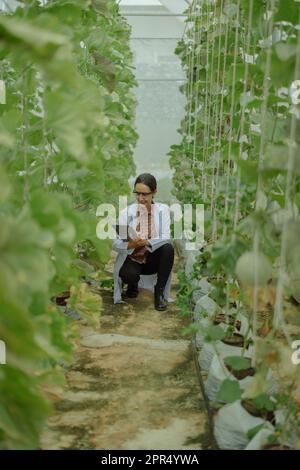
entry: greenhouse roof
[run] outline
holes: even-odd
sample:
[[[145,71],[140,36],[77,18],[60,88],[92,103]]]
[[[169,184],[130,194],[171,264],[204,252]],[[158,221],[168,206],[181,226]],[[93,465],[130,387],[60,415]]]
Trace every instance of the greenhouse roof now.
[[[174,8],[178,11],[183,11],[187,7],[190,2],[190,0],[120,0],[120,5],[124,7],[157,7],[161,6],[166,7],[171,10],[175,9]]]
[[[120,5],[125,6],[160,6],[161,4],[162,3],[158,0],[121,0],[120,3]]]

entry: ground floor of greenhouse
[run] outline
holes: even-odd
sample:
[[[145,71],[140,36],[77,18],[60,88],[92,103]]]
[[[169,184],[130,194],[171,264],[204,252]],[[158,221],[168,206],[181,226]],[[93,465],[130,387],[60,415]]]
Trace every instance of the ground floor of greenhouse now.
[[[45,449],[152,450],[162,449],[169,450],[198,450],[212,448],[206,409],[200,389],[193,357],[190,338],[182,335],[182,331],[189,323],[189,319],[180,318],[177,302],[169,304],[167,311],[160,312],[155,310],[153,304],[153,294],[141,289],[137,299],[128,299],[125,304],[113,305],[111,289],[100,291],[103,299],[100,327],[96,329],[80,324],[81,341],[73,363],[67,373],[67,383],[63,393],[56,398],[55,412],[49,420],[43,435],[41,447]],[[175,300],[178,283],[175,271],[172,286],[172,296]]]

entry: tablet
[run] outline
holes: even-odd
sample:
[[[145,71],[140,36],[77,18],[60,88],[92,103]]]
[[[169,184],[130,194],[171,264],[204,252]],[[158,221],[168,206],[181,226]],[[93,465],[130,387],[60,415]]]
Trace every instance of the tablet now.
[[[134,239],[140,238],[139,237],[136,231],[131,227],[127,225],[115,225],[114,228],[121,239],[125,241],[128,241],[129,238]]]

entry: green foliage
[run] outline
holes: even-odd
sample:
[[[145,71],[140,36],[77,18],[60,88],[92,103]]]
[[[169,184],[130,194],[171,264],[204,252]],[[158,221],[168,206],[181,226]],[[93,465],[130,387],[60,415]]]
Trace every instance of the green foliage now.
[[[261,395],[251,400],[253,404],[256,408],[269,411],[273,411],[275,408],[275,402],[270,399],[269,395],[265,394],[261,394]]]
[[[38,448],[40,431],[51,408],[46,390],[48,383],[63,383],[62,365],[71,360],[75,332],[69,321],[51,301],[62,292],[70,291],[69,306],[77,309],[84,318],[93,324],[98,321],[101,305],[100,296],[92,294],[80,280],[81,275],[95,276],[110,257],[110,241],[96,238],[96,207],[101,203],[117,203],[119,194],[124,195],[129,193],[128,178],[135,173],[132,151],[137,137],[134,127],[135,99],[131,89],[136,84],[132,70],[132,54],[129,47],[130,28],[121,15],[116,0],[51,0],[42,5],[37,1],[25,2],[13,13],[0,13],[1,78],[6,84],[6,99],[0,106],[0,140],[3,149],[0,159],[0,339],[6,343],[8,364],[0,367],[0,449]]]
[[[234,370],[237,371],[245,370],[245,369],[249,368],[249,359],[245,358],[246,357],[233,356],[229,356],[224,359],[224,362]]]
[[[280,330],[291,307],[285,303],[289,294],[299,301],[299,260],[300,232],[298,228],[300,179],[300,98],[299,75],[300,39],[300,3],[296,0],[227,0],[216,2],[193,0],[188,10],[187,28],[175,51],[179,57],[187,76],[187,84],[180,87],[187,100],[186,112],[180,128],[181,142],[170,149],[170,165],[174,171],[173,178],[174,194],[181,203],[205,203],[205,244],[195,263],[192,278],[200,280],[204,277],[213,285],[209,295],[223,310],[225,316],[245,313],[252,329],[256,354],[256,374],[253,380],[251,396],[255,396],[272,388],[267,373],[269,365],[264,363],[258,342],[265,343],[267,338],[256,338],[273,326],[257,329],[259,311],[273,313],[276,298],[275,325],[269,333],[275,339],[289,336],[288,327],[297,327],[296,321]],[[217,398],[228,403],[241,397],[238,381],[225,380]],[[243,357],[231,357],[228,364],[235,370],[242,370],[250,366]],[[274,410],[274,403],[267,395],[259,396],[256,406],[269,410]],[[205,340],[218,341],[222,336],[222,332],[209,327]],[[291,417],[297,414],[287,403],[281,404]],[[260,276],[253,276],[253,259],[260,268]],[[282,386],[291,394],[287,380]],[[188,297],[190,293],[187,287],[183,293]],[[186,301],[182,295],[181,306]]]
[[[183,317],[190,317],[190,305],[193,289],[184,271],[179,271],[178,274],[178,278],[180,282],[180,288],[176,294],[177,298],[177,302],[181,310],[181,313]]]
[[[206,335],[205,339],[208,341],[217,341],[222,339],[226,336],[226,332],[219,326],[213,326],[215,325],[208,327],[206,331]]]
[[[222,307],[225,306],[226,302],[226,296],[225,287],[223,282],[212,282],[212,290],[210,296],[216,303]]]
[[[240,399],[242,394],[242,390],[241,389],[238,381],[236,380],[225,379],[222,383],[219,390],[217,394],[217,400],[228,403],[232,403]]]
[[[211,257],[208,263],[208,267],[211,273],[216,273],[225,272],[230,274],[234,274],[236,263],[238,259],[245,249],[245,243],[235,238],[235,241],[226,243],[219,241],[214,244],[211,251]]]
[[[172,145],[170,152],[170,163],[174,170],[174,194],[182,202],[204,202],[206,209],[213,208],[211,219],[215,219],[214,238],[222,234],[225,226],[232,227],[236,208],[236,192],[239,191],[239,208],[238,217],[240,221],[252,211],[256,190],[261,138],[261,125],[264,129],[264,162],[261,168],[266,192],[272,194],[279,174],[286,170],[289,151],[289,125],[293,104],[289,95],[281,96],[282,87],[289,87],[295,78],[295,66],[297,46],[297,30],[295,26],[299,23],[299,5],[293,0],[286,3],[282,0],[275,1],[273,32],[273,44],[271,48],[271,80],[268,86],[267,111],[263,113],[264,81],[268,50],[270,43],[269,34],[270,22],[267,18],[267,2],[258,0],[240,2],[239,16],[237,1],[228,1],[217,4],[198,4],[198,17],[204,19],[196,25],[198,42],[194,41],[194,29],[189,28],[184,38],[178,45],[176,52],[180,57],[188,79],[194,74],[190,87],[182,89],[187,95],[187,113],[181,127],[182,141],[179,145]],[[194,55],[194,64],[208,62],[201,78],[198,65],[191,70],[190,55]],[[295,149],[295,176],[299,174],[298,156],[299,151]],[[251,27],[248,31],[250,3],[253,3]],[[210,240],[212,227],[209,223],[206,228],[206,239]],[[207,60],[213,53],[217,55],[218,61]],[[235,48],[237,53],[235,62],[233,55]],[[243,130],[240,122],[243,113]]]
[[[256,426],[248,430],[247,435],[247,436],[249,440],[253,439],[258,432],[262,429],[264,428],[265,424],[263,423],[261,424]]]

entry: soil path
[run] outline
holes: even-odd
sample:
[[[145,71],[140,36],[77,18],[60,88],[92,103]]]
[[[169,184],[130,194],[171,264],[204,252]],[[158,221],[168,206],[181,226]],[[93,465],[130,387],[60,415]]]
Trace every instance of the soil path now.
[[[81,343],[74,362],[67,373],[67,385],[61,398],[56,404],[55,414],[50,418],[42,439],[42,449],[155,450],[196,450],[210,448],[207,418],[199,386],[189,340],[182,335],[182,329],[188,324],[187,320],[180,318],[176,303],[169,304],[167,312],[157,312],[153,306],[153,295],[148,291],[141,289],[137,299],[130,299],[126,304],[112,305],[111,291],[102,290],[103,306],[100,329],[96,330],[81,325]],[[173,282],[172,297],[176,298],[177,279],[175,273]]]

